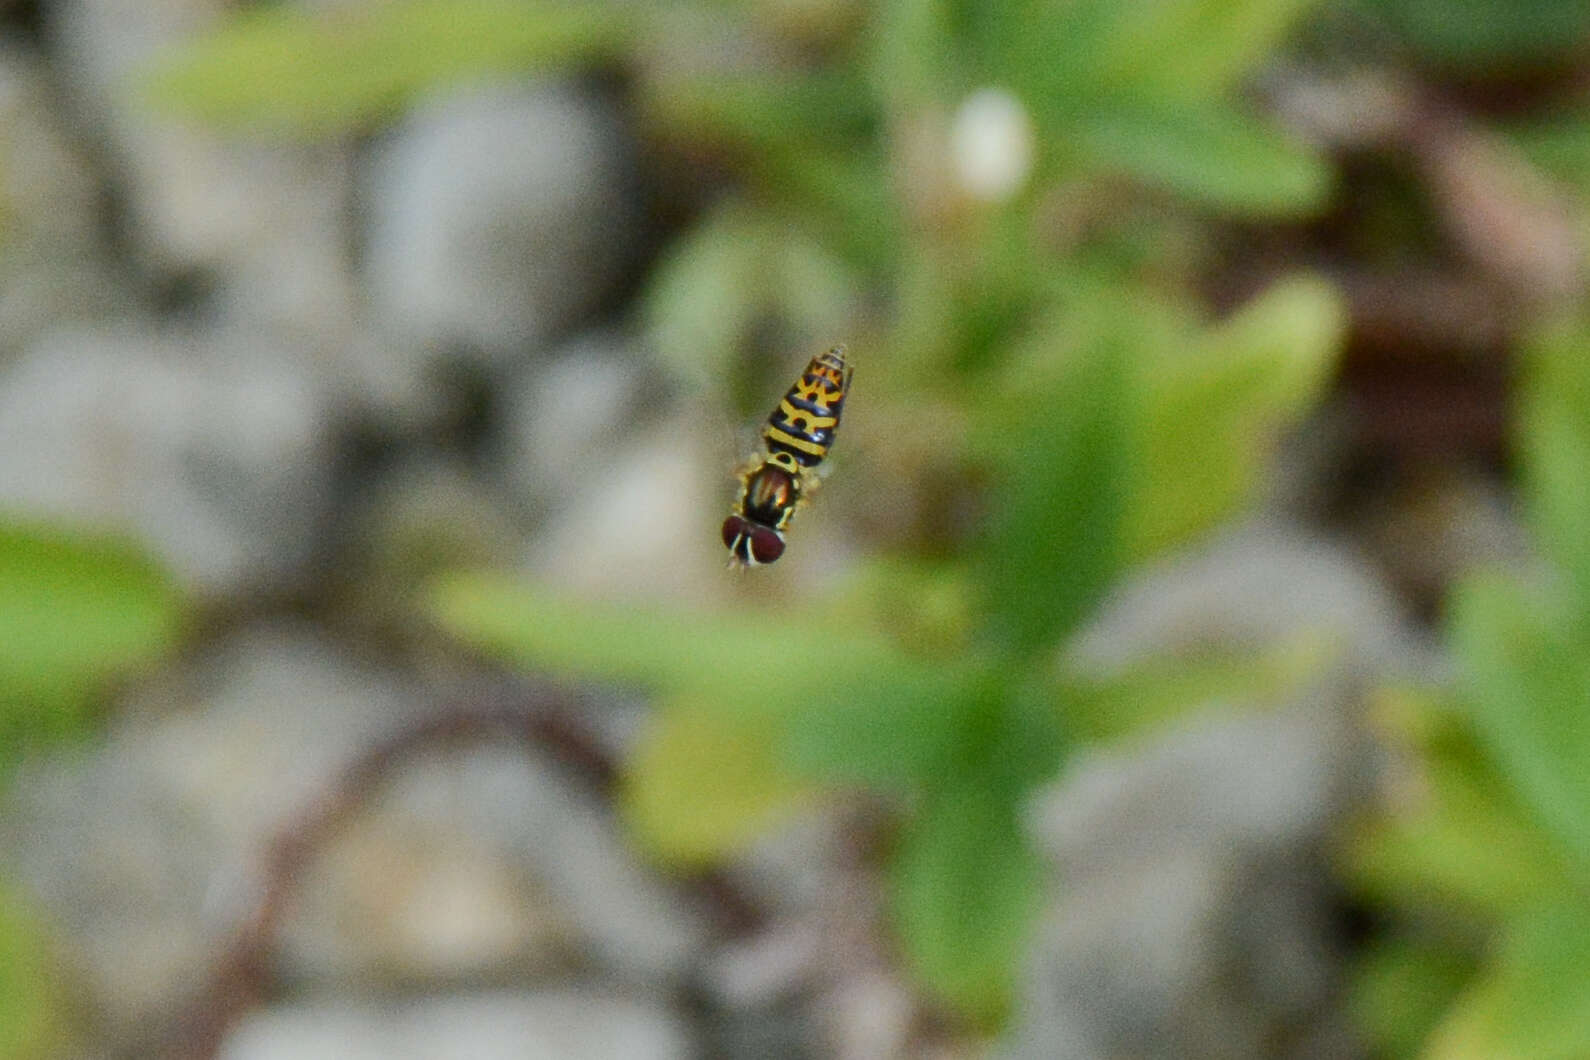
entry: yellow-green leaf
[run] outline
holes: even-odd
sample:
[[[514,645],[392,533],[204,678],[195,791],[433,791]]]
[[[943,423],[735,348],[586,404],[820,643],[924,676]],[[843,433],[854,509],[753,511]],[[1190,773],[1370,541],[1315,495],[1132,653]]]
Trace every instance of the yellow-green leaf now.
[[[168,576],[142,551],[125,540],[58,527],[0,525],[0,677],[0,749],[14,750],[27,738],[64,733],[80,722],[86,705],[106,679],[155,660],[175,646],[181,617],[181,596]]]
[[[799,663],[787,650],[787,638],[772,624],[748,621],[745,615],[713,614],[577,600],[488,571],[455,572],[435,580],[430,595],[432,613],[446,631],[494,655],[556,678],[630,683],[664,692],[710,689],[731,695],[746,688],[748,660],[755,660],[758,682],[781,684]]]
[[[1367,1035],[1376,1056],[1392,1058],[1417,1056],[1433,1028],[1437,1026],[1474,972],[1476,958],[1436,939],[1419,936],[1405,938],[1393,936],[1372,942],[1357,960],[1347,1006],[1358,1027]]]
[[[1543,898],[1573,894],[1573,874],[1561,844],[1522,813],[1489,770],[1475,776],[1460,763],[1437,759],[1426,764],[1421,780],[1423,800],[1374,819],[1349,837],[1345,848],[1347,873],[1357,890],[1377,904],[1388,906],[1418,902],[1439,904],[1467,917],[1499,918],[1538,906]]]
[[[685,609],[573,599],[490,572],[456,572],[437,580],[430,591],[431,613],[445,630],[495,656],[554,678],[628,683],[664,694],[688,693],[696,703],[710,702],[735,715],[756,713],[768,718],[788,718],[810,707],[817,696],[827,703],[930,699],[946,680],[942,668],[899,651],[888,639],[864,630],[826,628],[820,616],[807,620],[786,610],[776,613],[707,613]],[[799,640],[791,638],[791,628],[801,629]]]
[[[660,704],[626,764],[622,798],[624,816],[641,844],[660,860],[679,865],[699,865],[737,853],[771,826],[812,801],[814,787],[787,771],[775,746],[781,729],[777,720],[755,712],[737,713],[721,705],[688,697],[674,697]]]
[[[1545,907],[1510,922],[1498,959],[1460,999],[1432,1036],[1423,1054],[1424,1060],[1579,1060],[1590,1055],[1590,975],[1590,921],[1583,901]]]
[[[1145,377],[1140,450],[1126,523],[1129,554],[1141,559],[1179,543],[1214,524],[1253,495],[1280,427],[1301,417],[1322,395],[1345,337],[1346,315],[1340,296],[1326,281],[1302,274],[1278,282],[1185,348],[1148,350],[1139,362]]]
[[[1304,217],[1326,205],[1334,174],[1318,151],[1239,111],[1223,107],[1171,108],[1108,106],[1086,117],[1076,128],[1077,145],[1094,164],[1126,174],[1233,215],[1257,218]]]
[[[1128,447],[1124,444],[1132,396],[1125,337],[1118,333],[1103,333],[1081,349],[1067,346],[1062,328],[1036,332],[1032,345],[1035,350],[1049,349],[1044,375],[1030,374],[985,425],[984,444],[1000,461],[1004,478],[992,509],[991,525],[979,559],[991,626],[1007,647],[1023,651],[1059,641],[1085,617],[1119,569]]]
[[[1452,607],[1451,638],[1462,668],[1473,722],[1504,777],[1525,804],[1586,866],[1590,866],[1590,725],[1586,725],[1586,708],[1590,701],[1590,647],[1575,630],[1560,599],[1496,574],[1470,577],[1457,587]]]
[[[892,906],[908,965],[931,992],[987,1030],[995,1028],[1007,1016],[1015,977],[1042,898],[1042,868],[1018,827],[1016,809],[1007,792],[991,791],[970,777],[941,789],[902,834],[892,864]]]
[[[328,136],[361,128],[390,115],[421,90],[464,79],[521,71],[582,68],[615,56],[640,32],[634,7],[592,3],[543,3],[530,0],[395,0],[389,3],[318,6],[275,4],[253,6],[211,35],[174,52],[144,74],[140,87],[155,108],[224,126],[300,136]]]
[[[1575,606],[1582,619],[1590,619],[1590,351],[1590,325],[1563,326],[1536,339],[1529,363],[1520,413],[1520,447],[1531,523],[1543,549],[1571,580],[1577,601]]]
[[[66,983],[38,914],[9,889],[0,885],[0,1055],[15,1060],[39,1060],[66,1055],[79,1055],[70,1036],[76,1015],[66,1001]]]

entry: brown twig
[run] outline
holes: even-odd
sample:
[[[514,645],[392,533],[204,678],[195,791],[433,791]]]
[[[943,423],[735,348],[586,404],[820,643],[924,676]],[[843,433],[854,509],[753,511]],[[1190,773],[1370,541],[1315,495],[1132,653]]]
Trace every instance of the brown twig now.
[[[520,687],[510,694],[453,705],[382,740],[351,760],[326,789],[284,824],[265,845],[258,899],[227,940],[202,989],[169,1030],[162,1050],[139,1049],[136,1054],[202,1060],[214,1057],[232,1026],[260,1000],[270,982],[270,964],[278,928],[304,870],[392,776],[422,753],[462,742],[511,738],[530,750],[550,752],[603,797],[612,795],[618,767],[577,718],[576,704],[571,694],[553,687]],[[736,933],[754,926],[761,917],[739,890],[719,874],[706,873],[691,882],[717,913],[721,929]]]

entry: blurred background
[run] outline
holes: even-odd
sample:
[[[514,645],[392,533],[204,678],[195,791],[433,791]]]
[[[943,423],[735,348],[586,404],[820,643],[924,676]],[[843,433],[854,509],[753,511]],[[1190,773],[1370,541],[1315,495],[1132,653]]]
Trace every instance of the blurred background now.
[[[0,3],[0,1056],[303,1058],[1582,1058],[1590,1055],[1590,326],[1584,283],[1590,195],[1590,4],[1552,0],[703,0],[699,3],[388,0],[12,0]],[[774,567],[729,572],[718,532],[760,423],[812,354],[847,342],[857,373],[827,475]]]

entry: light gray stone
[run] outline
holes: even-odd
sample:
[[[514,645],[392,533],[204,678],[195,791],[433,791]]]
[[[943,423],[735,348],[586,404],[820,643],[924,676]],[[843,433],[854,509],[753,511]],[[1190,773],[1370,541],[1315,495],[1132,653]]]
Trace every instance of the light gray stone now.
[[[617,331],[606,330],[587,333],[557,349],[545,363],[527,366],[507,382],[501,461],[516,495],[537,508],[559,506],[609,469],[617,446],[629,436],[647,433],[650,427],[643,418],[655,417],[660,407],[657,379],[648,377],[645,357],[639,345]]]
[[[322,645],[301,628],[262,625],[233,637],[187,672],[152,684],[129,702],[99,748],[30,759],[18,767],[0,812],[0,862],[57,924],[97,1023],[114,1042],[144,1037],[194,991],[214,959],[219,938],[254,899],[261,846],[293,809],[305,803],[344,759],[416,709],[413,693],[391,674],[358,663]]]
[[[80,145],[73,141],[48,84],[46,66],[36,55],[14,45],[0,44],[0,159],[0,205],[4,218],[4,254],[0,256],[0,364],[45,331],[72,317],[107,314],[128,304],[127,296],[119,291],[100,235],[101,207],[99,177]]]
[[[231,1034],[219,1053],[223,1060],[560,1060],[680,1060],[695,1055],[688,1030],[678,1017],[654,1002],[592,991],[561,990],[538,993],[500,993],[427,998],[383,1004],[349,1002],[282,1005],[253,1014]]]
[[[1330,828],[1367,792],[1373,767],[1369,749],[1351,722],[1351,683],[1327,680],[1317,692],[1280,711],[1191,721],[1142,750],[1087,754],[1034,802],[1030,829],[1056,866],[1056,894],[1033,948],[1019,1010],[1004,1050],[1010,1057],[1080,1060],[1126,1055],[1148,1058],[1258,1058],[1288,1054],[1285,1043],[1320,1038],[1350,1043],[1333,1006],[1342,982],[1343,958],[1330,921],[1331,893],[1324,850]]]
[[[681,983],[697,964],[709,938],[708,920],[677,888],[639,862],[608,807],[600,798],[569,778],[553,764],[510,747],[486,747],[453,764],[449,820],[468,833],[484,837],[546,893],[560,911],[582,953],[617,980],[636,984]]]
[[[91,752],[34,759],[22,766],[0,812],[0,863],[60,927],[86,999],[111,1043],[143,1039],[194,994],[232,928],[252,915],[261,892],[267,843],[332,787],[354,758],[434,710],[430,698],[398,674],[328,646],[306,625],[256,625],[230,637],[183,673],[152,684],[126,702],[104,744]],[[297,993],[326,995],[497,982],[557,982],[592,971],[640,997],[678,989],[692,973],[709,936],[707,922],[678,889],[637,862],[601,799],[557,765],[507,740],[440,747],[401,762],[322,846],[297,880],[272,950],[273,965]],[[651,1046],[624,1033],[602,1042]],[[546,1010],[547,1020],[576,1007],[571,1000]]]
[[[301,365],[339,405],[419,424],[436,414],[436,398],[427,389],[421,352],[373,329],[353,267],[353,150],[337,138],[317,142],[205,124],[179,114],[164,114],[137,91],[139,77],[222,23],[235,6],[216,0],[62,0],[44,9],[55,60],[79,125],[78,138],[99,147],[100,181],[118,203],[119,244],[137,271],[136,280],[144,290],[199,280],[205,307],[230,326],[305,351]],[[104,217],[96,185],[93,224]]]
[[[1411,627],[1370,566],[1347,549],[1280,523],[1255,523],[1135,574],[1068,648],[1066,662],[1095,677],[1109,677],[1148,662],[1203,652],[1257,652],[1303,638],[1322,638],[1337,650],[1323,653],[1303,689],[1284,692],[1284,702],[1247,703],[1239,713],[1205,709],[1149,741],[1110,750],[1085,751],[1031,805],[1028,829],[1054,866],[1054,894],[1035,943],[1004,1054],[1022,1060],[1096,1060],[1121,1055],[1170,1060],[1362,1055],[1338,1005],[1345,974],[1326,853],[1331,832],[1371,791],[1379,763],[1356,715],[1370,676],[1431,677],[1444,669],[1442,659]]]
[[[1229,650],[1258,650],[1304,634],[1327,640],[1354,664],[1375,672],[1426,675],[1440,663],[1428,643],[1412,631],[1394,596],[1382,585],[1366,562],[1349,549],[1303,529],[1278,522],[1258,521],[1222,534],[1191,552],[1174,555],[1131,574],[1067,648],[1068,662],[1092,674],[1107,675],[1156,656],[1191,652],[1213,646]]]
[[[594,96],[560,84],[507,84],[458,90],[420,105],[378,151],[370,169],[367,274],[376,310],[398,340],[425,348],[434,356],[473,356],[491,362],[522,356],[575,323],[604,296],[631,251],[636,221],[626,147],[613,112]]]
[[[158,114],[136,90],[138,78],[177,47],[220,25],[231,9],[223,0],[151,0],[145,4],[115,0],[62,0],[46,6],[47,26],[63,82],[89,135],[105,142],[126,207],[129,243],[148,268],[167,275],[233,266],[257,250],[290,242],[299,258],[312,261],[342,240],[343,228],[333,221],[343,208],[347,171],[341,148],[301,146],[209,132],[190,121]]]
[[[731,457],[720,461],[706,440],[700,415],[680,407],[626,441],[602,471],[580,483],[578,490],[541,528],[528,548],[526,566],[533,577],[571,593],[607,598],[664,599],[672,604],[716,601],[735,584],[717,530],[732,501]]]
[[[154,330],[132,320],[119,328],[70,329],[53,332],[32,345],[17,362],[0,372],[0,503],[41,514],[121,528],[140,535],[191,588],[209,595],[291,583],[311,556],[320,522],[329,504],[333,458],[329,412],[312,379],[294,364],[294,353],[248,335],[202,330]]]

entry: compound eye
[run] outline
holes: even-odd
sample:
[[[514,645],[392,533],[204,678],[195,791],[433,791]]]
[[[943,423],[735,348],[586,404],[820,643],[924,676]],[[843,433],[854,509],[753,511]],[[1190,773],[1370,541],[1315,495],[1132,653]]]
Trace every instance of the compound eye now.
[[[735,550],[737,542],[741,539],[749,537],[752,528],[750,524],[739,515],[729,515],[722,525],[722,539],[725,547],[731,550]]]
[[[750,538],[750,551],[756,563],[768,564],[777,560],[783,553],[785,546],[783,538],[774,530],[763,527],[752,527]]]

